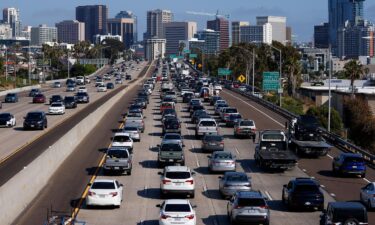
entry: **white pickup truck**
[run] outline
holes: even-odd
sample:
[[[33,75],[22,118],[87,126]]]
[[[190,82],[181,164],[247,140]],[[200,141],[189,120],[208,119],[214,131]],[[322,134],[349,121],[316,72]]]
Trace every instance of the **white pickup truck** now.
[[[198,137],[203,136],[207,134],[218,134],[218,126],[215,120],[216,119],[208,118],[203,118],[197,123],[196,127],[195,136]]]

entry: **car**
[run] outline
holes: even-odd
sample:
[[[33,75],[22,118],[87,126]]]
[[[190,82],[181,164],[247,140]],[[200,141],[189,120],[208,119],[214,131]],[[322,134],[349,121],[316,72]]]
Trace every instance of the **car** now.
[[[212,172],[221,172],[232,171],[236,171],[236,156],[232,153],[228,151],[215,151],[217,152],[213,152],[211,156],[208,156],[208,163],[209,171]]]
[[[222,104],[218,104],[216,105],[214,110],[216,115],[219,115],[221,110],[224,108],[228,107],[228,104],[224,103]]]
[[[97,87],[101,85],[104,85],[104,81],[101,79],[97,79],[95,83],[95,87]]]
[[[108,84],[107,82],[106,88],[109,89],[114,89],[115,85],[113,83],[109,82]]]
[[[315,179],[307,178],[296,178],[291,180],[288,184],[284,185],[282,191],[282,202],[287,205],[290,210],[292,210],[304,208],[322,210],[324,209],[324,197],[323,193],[320,189],[320,185]]]
[[[220,151],[224,151],[224,139],[222,135],[214,134],[205,134],[202,139],[202,143],[201,148],[203,152],[209,152]]]
[[[192,116],[195,111],[200,110],[204,110],[205,109],[203,105],[193,105],[190,109],[190,118]]]
[[[80,92],[76,93],[76,99],[77,103],[89,103],[90,99],[90,98],[87,92]]]
[[[63,103],[61,102],[53,102],[50,106],[48,110],[48,114],[53,115],[60,115],[65,114],[65,107]]]
[[[242,116],[239,114],[231,114],[226,121],[226,127],[234,127],[234,126],[238,121],[242,119]]]
[[[16,119],[14,115],[10,113],[0,113],[0,127],[14,127],[16,124]]]
[[[140,105],[143,109],[147,109],[147,103],[146,99],[142,98],[139,98],[135,99],[133,103],[136,104]]]
[[[332,170],[334,174],[341,175],[360,175],[360,177],[364,178],[366,174],[366,165],[362,155],[353,153],[341,153],[339,156],[334,158],[332,162]]]
[[[106,92],[107,90],[107,89],[106,85],[102,84],[97,87],[97,92]]]
[[[270,211],[267,203],[265,199],[260,191],[239,191],[234,194],[230,200],[227,205],[227,214],[232,225],[233,224],[257,224],[270,225]]]
[[[233,107],[227,107],[223,109],[220,114],[222,121],[226,122],[225,123],[229,120],[229,116],[232,115],[239,114],[237,109]]]
[[[103,79],[106,80],[110,80],[111,78],[109,74],[104,74]]]
[[[118,132],[117,134],[116,132],[112,138],[112,142],[111,146],[114,147],[124,147],[128,149],[132,154],[133,146],[133,141],[131,138],[129,133],[122,132]]]
[[[34,95],[33,99],[33,103],[44,103],[46,102],[46,98],[44,94],[38,94]]]
[[[195,98],[194,97],[194,93],[192,92],[187,92],[185,93],[184,93],[182,97],[183,98],[182,102],[183,100],[183,103],[189,103],[191,99]]]
[[[185,164],[185,158],[183,148],[180,144],[176,143],[166,143],[157,146],[158,148],[158,165],[161,169],[162,168],[167,165],[174,165],[178,164],[182,166],[186,165]]]
[[[210,100],[210,105],[212,106],[216,105],[215,104],[218,100],[222,100],[223,99],[219,96],[212,96]]]
[[[77,93],[78,92],[87,92],[87,88],[85,86],[82,86],[78,87]]]
[[[123,84],[123,80],[120,78],[118,78],[115,80],[115,84]]]
[[[18,102],[18,97],[17,93],[8,93],[7,95],[6,93],[5,99],[5,103],[14,103]]]
[[[229,198],[233,196],[236,192],[241,191],[251,191],[252,185],[250,176],[249,178],[246,173],[242,172],[238,172],[232,171],[234,172],[226,172],[225,171],[224,176],[219,176],[219,191],[222,197],[225,198]]]
[[[189,200],[177,199],[169,199],[164,201],[160,206],[160,204],[156,205],[160,210],[159,221],[159,225],[171,225],[175,224],[188,225],[196,225],[196,214],[195,209],[194,211],[195,206],[192,206]]]
[[[65,83],[67,86],[70,85],[74,85],[75,86],[76,85],[76,81],[74,79],[70,78],[68,78]]]
[[[106,154],[106,158],[103,167],[105,173],[116,172],[124,173],[128,175],[131,175],[132,169],[132,156],[126,147],[111,147],[107,150]]]
[[[132,80],[132,76],[130,74],[126,74],[125,76],[125,80]]]
[[[60,95],[52,95],[49,100],[49,104],[51,105],[52,103],[63,102],[63,97]]]
[[[2,101],[0,99],[0,109],[2,109]]]
[[[374,182],[367,184],[365,187],[361,188],[360,193],[360,201],[366,205],[369,210],[370,210],[375,208],[375,182]]]
[[[195,105],[202,105],[202,103],[200,99],[191,99],[188,106],[188,111],[190,112],[192,107]]]
[[[173,102],[162,102],[160,106],[160,113],[162,114],[164,110],[169,109],[175,109],[175,103]]]
[[[329,202],[325,211],[324,209],[321,218],[321,225],[334,225],[338,224],[347,225],[368,225],[368,219],[366,207],[364,207],[361,203],[357,202]]]
[[[76,86],[73,84],[68,84],[66,88],[66,92],[74,92],[76,90]]]
[[[208,115],[207,111],[205,109],[202,109],[194,111],[191,117],[191,122],[195,124],[199,121],[200,116],[204,115]]]
[[[53,83],[53,87],[56,88],[61,88],[61,82],[57,81]]]
[[[158,174],[161,175],[160,188],[161,193],[164,197],[169,194],[185,194],[191,198],[194,198],[195,194],[195,184],[193,176],[196,173],[192,172],[189,167],[183,166],[166,166],[163,172],[159,172]]]
[[[79,85],[84,85],[85,84],[85,80],[84,76],[77,76],[76,79],[76,84]]]
[[[85,84],[90,84],[91,82],[90,77],[86,76],[84,77],[85,81]]]
[[[88,193],[86,199],[86,206],[90,207],[95,206],[112,206],[117,207],[119,208],[123,199],[123,185],[118,182],[117,180],[107,179],[95,179],[91,185],[88,191]]]
[[[64,98],[64,102],[65,108],[70,108],[68,109],[75,108],[77,107],[77,101],[75,96],[65,96]]]
[[[41,93],[42,92],[38,89],[32,88],[34,89],[31,89],[29,93],[29,97],[33,97],[37,94]]]
[[[216,119],[204,118],[206,119],[201,119],[197,124],[195,130],[195,136],[198,137],[203,136],[207,134],[218,134],[218,126],[215,120]]]
[[[128,113],[142,113],[143,111],[143,106],[139,104],[134,104],[133,102],[132,106],[131,104],[128,110]]]
[[[162,145],[168,143],[177,143],[181,145],[183,147],[185,146],[181,134],[175,133],[167,133],[162,137],[162,141],[161,143]]]
[[[124,126],[123,130],[121,130],[125,133],[128,133],[133,141],[140,142],[141,138],[140,132],[141,134],[141,132],[138,126],[131,126],[127,125],[129,126]]]
[[[38,129],[42,130],[46,128],[47,128],[47,118],[45,113],[41,111],[33,111],[27,113],[26,117],[24,117],[23,128],[24,130],[33,129]]]
[[[256,136],[256,126],[254,121],[253,120],[241,119],[236,123],[234,125],[234,137],[238,138],[241,137],[249,137],[255,140]]]
[[[214,107],[217,107],[217,105],[222,104],[227,104],[226,100],[222,99],[217,99],[219,100],[216,100],[215,104],[214,102]]]
[[[172,119],[168,119],[164,120],[162,128],[163,128],[162,131],[163,135],[167,133],[177,133],[181,134],[181,122],[176,118],[170,118]]]

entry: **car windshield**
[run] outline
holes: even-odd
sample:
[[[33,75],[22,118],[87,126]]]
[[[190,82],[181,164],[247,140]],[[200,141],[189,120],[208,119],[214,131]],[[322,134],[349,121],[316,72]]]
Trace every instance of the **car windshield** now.
[[[17,95],[15,94],[7,94],[7,97],[15,97]]]
[[[242,126],[254,126],[254,122],[252,121],[243,121],[239,124]]]
[[[312,185],[302,184],[298,184],[300,185],[296,185],[295,190],[297,192],[319,192],[319,189],[317,185]]]
[[[232,155],[229,153],[222,153],[214,155],[214,159],[232,159]]]
[[[62,107],[62,104],[60,103],[53,103],[52,102],[51,107]]]
[[[230,118],[233,119],[240,119],[243,117],[239,114],[233,114],[235,115],[231,115]]]
[[[128,152],[123,150],[109,150],[107,153],[107,155],[111,158],[128,158],[129,156],[128,157]]]
[[[161,151],[171,151],[178,152],[182,151],[182,149],[180,145],[178,144],[163,144],[161,147]]]
[[[65,97],[65,101],[74,101],[74,97]]]
[[[82,92],[80,92],[76,94],[78,95],[76,96],[87,96],[87,93]]]
[[[359,157],[348,157],[346,158],[345,159],[345,163],[362,163],[364,162],[363,158]]]
[[[231,174],[233,175],[228,175],[226,180],[229,181],[242,182],[246,182],[248,181],[248,177],[244,174]]]
[[[41,94],[38,94],[34,96],[37,98],[43,98],[45,96]]]
[[[199,125],[199,126],[210,127],[216,127],[216,123],[213,121],[201,121]]]
[[[223,141],[223,137],[222,136],[214,135],[206,135],[205,137],[204,135],[204,140],[207,141],[215,141],[219,142]]]
[[[219,104],[218,103],[217,108],[221,108],[228,107],[228,105],[226,104]]]
[[[265,206],[266,204],[265,200],[260,198],[240,198],[238,201],[238,205],[244,207],[254,207]]]
[[[115,187],[114,182],[94,182],[91,188],[92,189],[115,189]]]
[[[4,114],[0,114],[0,119],[4,119],[9,120],[11,117],[11,115],[6,113],[2,113]]]
[[[125,126],[124,131],[138,131],[138,128],[136,127],[126,127]]]
[[[113,140],[115,142],[126,142],[130,141],[130,140],[129,136],[123,135],[118,135],[114,137]]]
[[[190,206],[187,204],[167,204],[165,207],[164,211],[167,212],[190,212],[191,210],[190,211]]]
[[[38,120],[42,118],[42,114],[40,113],[28,113],[27,115],[27,119],[36,120]]]
[[[165,177],[171,179],[186,179],[190,178],[190,173],[188,172],[166,172],[166,173]]]
[[[233,108],[228,108],[224,111],[227,113],[237,113],[238,112],[237,109]]]

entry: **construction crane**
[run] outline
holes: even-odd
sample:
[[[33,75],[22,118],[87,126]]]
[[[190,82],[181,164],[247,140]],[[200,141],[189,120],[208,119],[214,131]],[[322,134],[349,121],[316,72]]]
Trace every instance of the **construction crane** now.
[[[230,18],[230,15],[228,14],[224,15],[220,15],[219,12],[219,10],[217,10],[216,14],[207,12],[202,12],[190,11],[186,11],[187,14],[196,15],[204,16],[217,17],[215,18],[222,17],[228,19]]]

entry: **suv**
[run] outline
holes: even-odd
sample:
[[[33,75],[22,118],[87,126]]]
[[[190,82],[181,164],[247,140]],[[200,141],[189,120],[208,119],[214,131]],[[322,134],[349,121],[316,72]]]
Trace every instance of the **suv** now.
[[[24,119],[23,128],[24,130],[31,129],[39,129],[44,130],[42,129],[47,128],[47,118],[45,113],[40,111],[35,111],[33,112],[29,112]]]
[[[185,164],[185,159],[184,155],[183,148],[179,143],[165,143],[167,144],[158,145],[159,150],[158,153],[158,163],[159,167],[162,167],[168,164],[172,165],[176,164],[180,164],[182,166],[186,165]]]
[[[163,172],[160,172],[157,174],[161,175],[161,180],[160,187],[161,193],[162,195],[166,195],[169,193],[187,194],[190,198],[194,198],[195,194],[195,185],[193,175],[196,173],[192,172],[191,172],[190,168],[189,168],[185,166],[169,166],[165,167]]]
[[[65,96],[64,99],[64,104],[66,108],[75,108],[77,107],[77,103],[76,98],[75,96]]]
[[[112,147],[107,150],[106,157],[105,161],[103,165],[104,172],[119,172],[123,173],[124,171],[127,175],[131,175],[132,167],[132,156],[129,152],[127,148],[123,147]]]
[[[78,92],[77,94],[76,92],[76,97],[77,103],[89,103],[90,99],[88,93],[84,92]]]
[[[336,224],[349,225],[368,225],[368,221],[367,212],[366,208],[360,203],[356,202],[329,202],[327,208],[327,210],[323,210],[323,214],[321,216],[321,225],[332,225]]]
[[[251,137],[254,141],[256,137],[256,126],[254,121],[252,120],[239,120],[234,126],[234,137]]]
[[[250,224],[254,223],[257,224],[261,223],[264,225],[269,225],[270,221],[270,211],[265,199],[260,191],[239,191],[234,194],[230,200],[227,205],[227,214],[232,224],[242,223],[243,224]]]
[[[18,97],[17,93],[8,93],[5,97],[5,103],[14,103],[18,102]]]
[[[176,133],[181,134],[181,126],[180,121],[176,118],[171,118],[163,121],[163,127],[162,131],[163,135],[167,133]]]
[[[287,204],[289,209],[310,208],[316,208],[319,210],[324,210],[324,195],[320,189],[320,185],[316,180],[309,178],[297,178],[292,180],[288,184],[283,186],[282,195],[282,200],[284,204]]]
[[[363,158],[360,154],[347,153],[343,153],[339,156],[334,158],[333,162],[332,163],[332,169],[333,173],[338,174],[351,174],[360,175],[360,177],[364,178],[366,173],[366,167],[365,162]]]
[[[218,134],[218,126],[215,120],[216,119],[202,119],[197,123],[196,128],[195,135],[196,137],[203,136],[207,134]]]

